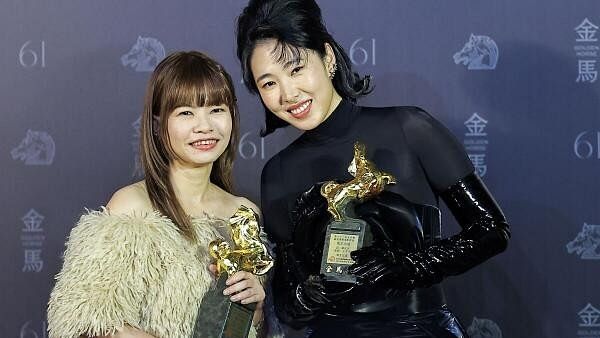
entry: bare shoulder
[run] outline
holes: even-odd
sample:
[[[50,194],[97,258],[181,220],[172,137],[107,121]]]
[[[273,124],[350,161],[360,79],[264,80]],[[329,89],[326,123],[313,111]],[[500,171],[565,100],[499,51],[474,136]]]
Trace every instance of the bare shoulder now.
[[[152,205],[147,192],[143,181],[140,181],[118,189],[113,195],[106,206],[112,214],[131,214],[142,211],[145,212],[153,210]]]
[[[234,196],[232,195],[235,201],[236,209],[243,205],[247,207],[252,209],[258,216],[258,220],[262,223],[262,215],[260,210],[257,205],[248,199],[244,197],[238,196]]]
[[[248,199],[244,197],[238,196],[234,196],[235,200],[235,204],[236,203],[238,208],[242,205],[243,205],[252,209],[258,214],[260,215],[260,210],[258,206],[254,203]]]

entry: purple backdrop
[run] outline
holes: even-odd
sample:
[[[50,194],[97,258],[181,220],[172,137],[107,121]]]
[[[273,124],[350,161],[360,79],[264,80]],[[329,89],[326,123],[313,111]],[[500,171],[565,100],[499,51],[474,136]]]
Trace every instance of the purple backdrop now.
[[[445,123],[465,145],[470,156],[511,221],[513,237],[507,252],[468,272],[445,282],[450,304],[475,337],[600,337],[600,196],[600,129],[598,68],[599,50],[600,3],[592,0],[549,0],[542,2],[530,0],[484,1],[320,0],[325,18],[332,35],[347,49],[358,72],[374,74],[376,90],[359,103],[366,105],[419,105]],[[135,159],[138,136],[137,125],[149,72],[165,54],[177,50],[199,49],[219,60],[238,82],[241,78],[234,47],[234,21],[245,0],[207,1],[38,1],[4,0],[0,14],[2,38],[0,93],[2,116],[0,139],[1,176],[0,183],[2,236],[0,242],[0,336],[5,337],[46,337],[45,310],[54,275],[59,270],[66,236],[84,209],[102,206],[115,189],[140,178]],[[240,151],[235,169],[238,192],[258,202],[260,169],[266,160],[298,135],[294,130],[283,130],[263,140],[257,136],[263,120],[261,104],[237,82],[242,124]],[[452,219],[445,215],[447,235],[458,230]]]

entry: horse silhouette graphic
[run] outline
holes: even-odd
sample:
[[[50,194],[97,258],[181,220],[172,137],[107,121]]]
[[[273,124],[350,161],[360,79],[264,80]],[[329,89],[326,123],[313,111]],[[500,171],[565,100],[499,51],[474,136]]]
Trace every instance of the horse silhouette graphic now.
[[[160,41],[151,37],[143,37],[139,36],[136,42],[129,51],[121,57],[121,62],[123,66],[132,68],[137,72],[152,72],[157,65],[165,56],[165,51],[164,47]]]
[[[568,253],[576,253],[576,255],[580,255],[581,259],[600,259],[600,225],[588,224],[584,223],[581,232],[577,235],[575,239],[568,243],[566,246]]]
[[[499,56],[499,51],[495,42],[489,36],[477,35],[471,34],[469,39],[462,49],[453,56],[454,61],[457,65],[461,63],[466,66],[470,70],[492,70],[496,68]]]
[[[24,161],[25,165],[51,165],[53,161],[55,153],[55,144],[53,138],[46,132],[28,130],[25,137],[18,146],[12,149],[11,155],[14,160],[20,160]]]
[[[467,334],[472,338],[502,338],[502,333],[499,327],[496,323],[491,320],[487,319],[481,319],[474,316],[472,323],[467,330]]]

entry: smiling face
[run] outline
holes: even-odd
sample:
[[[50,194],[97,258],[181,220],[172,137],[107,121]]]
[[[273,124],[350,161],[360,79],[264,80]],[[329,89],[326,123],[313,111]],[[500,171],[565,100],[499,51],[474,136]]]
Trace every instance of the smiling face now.
[[[329,76],[335,65],[335,57],[330,46],[326,45],[326,53],[323,58],[315,51],[308,49],[299,49],[300,53],[294,54],[291,48],[280,44],[275,39],[268,39],[257,44],[252,54],[250,65],[258,91],[264,104],[273,114],[297,128],[303,130],[311,130],[326,120],[340,102],[341,98],[335,89]]]
[[[191,166],[200,166],[211,164],[219,158],[227,148],[231,136],[232,128],[232,118],[230,110],[225,104],[215,106],[197,107],[182,106],[176,108],[169,114],[167,122],[168,136],[171,149],[175,156],[174,161],[178,161],[180,165]]]

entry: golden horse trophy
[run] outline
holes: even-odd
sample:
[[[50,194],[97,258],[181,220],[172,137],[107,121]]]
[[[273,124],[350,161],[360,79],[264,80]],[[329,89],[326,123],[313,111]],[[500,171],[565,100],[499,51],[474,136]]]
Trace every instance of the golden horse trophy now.
[[[328,201],[328,212],[333,216],[333,220],[327,225],[327,229],[320,272],[326,276],[327,280],[341,282],[355,282],[355,277],[347,272],[348,266],[354,262],[350,256],[350,252],[362,248],[367,226],[363,220],[354,217],[354,205],[369,199],[381,193],[387,184],[395,184],[396,180],[391,174],[381,171],[367,158],[365,145],[357,141],[354,145],[354,156],[347,170],[355,178],[345,183],[338,183],[331,181],[324,183],[321,188],[321,195]]]
[[[242,205],[229,220],[233,245],[223,239],[217,239],[210,242],[208,248],[210,255],[214,258],[217,269],[217,281],[216,288],[207,292],[202,300],[195,325],[193,338],[199,337],[206,338],[247,338],[255,309],[255,304],[243,304],[230,301],[229,296],[223,296],[223,290],[227,287],[225,283],[228,277],[239,271],[247,271],[257,275],[264,275],[273,265],[273,260],[260,238],[260,229],[256,214],[252,209]]]
[[[209,245],[209,251],[211,255],[216,261],[218,277],[225,271],[228,275],[232,275],[238,271],[249,271],[256,275],[264,275],[273,265],[273,259],[268,253],[266,247],[260,239],[260,230],[256,216],[253,210],[247,207],[242,205],[230,219],[229,223],[231,227],[232,239],[234,245],[233,249],[228,242],[222,239],[213,240]]]

